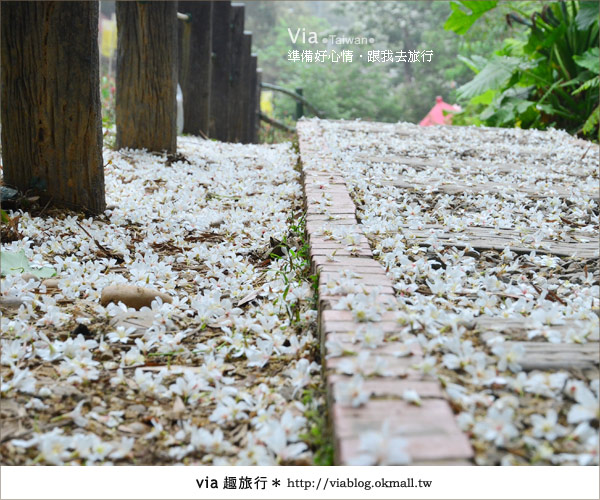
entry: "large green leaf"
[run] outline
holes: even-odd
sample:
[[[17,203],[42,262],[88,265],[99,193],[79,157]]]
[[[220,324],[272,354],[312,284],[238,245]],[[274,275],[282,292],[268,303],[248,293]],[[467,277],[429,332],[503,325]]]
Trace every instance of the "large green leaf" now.
[[[574,55],[573,58],[576,64],[579,66],[589,70],[596,74],[600,73],[600,50],[598,47],[594,47],[579,55]]]
[[[459,97],[468,99],[486,92],[491,89],[497,89],[503,86],[509,80],[516,69],[523,65],[524,61],[519,58],[503,56],[494,56],[480,72],[469,82],[465,84],[458,89]]]
[[[578,30],[586,30],[596,22],[598,22],[600,11],[600,5],[597,0],[595,1],[584,1],[580,2],[579,6],[579,10],[575,19]]]
[[[451,2],[450,5],[452,12],[444,25],[444,30],[453,31],[460,35],[465,34],[475,22],[479,18],[488,11],[496,7],[498,1],[494,0],[460,0],[460,3],[455,2]],[[461,6],[467,9],[465,12]]]
[[[467,65],[474,73],[478,73],[484,68],[487,63],[487,59],[481,56],[475,54],[470,58],[460,55],[456,56],[459,60]]]
[[[4,275],[30,273],[40,278],[48,278],[54,276],[56,273],[55,269],[51,267],[44,267],[37,269],[32,269],[23,249],[18,252],[12,252],[2,251],[0,254],[1,274]]]
[[[477,95],[470,100],[470,104],[477,105],[477,104],[488,105],[492,104],[494,98],[497,94],[498,90],[491,89],[481,94]]]
[[[592,88],[600,87],[600,76],[598,75],[597,75],[592,78],[588,80],[587,80],[579,87],[573,92],[573,96]]]
[[[597,126],[600,120],[600,105],[593,110],[593,111],[587,119],[582,128],[582,132],[586,134],[591,134],[596,126]]]

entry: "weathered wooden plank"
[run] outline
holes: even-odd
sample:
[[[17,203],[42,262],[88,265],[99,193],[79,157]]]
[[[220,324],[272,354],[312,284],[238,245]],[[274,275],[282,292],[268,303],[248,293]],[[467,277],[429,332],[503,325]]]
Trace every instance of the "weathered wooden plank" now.
[[[410,232],[420,235],[430,235],[434,231],[439,234],[462,235],[476,235],[476,236],[506,239],[520,239],[521,236],[533,235],[537,232],[535,228],[522,229],[518,230],[510,228],[502,228],[479,226],[473,225],[462,228],[449,228],[440,224],[424,224],[418,228],[411,228],[406,225],[402,226],[403,231]],[[596,234],[587,231],[577,230],[565,227],[563,232],[565,236],[569,238],[565,243],[576,243],[583,238],[588,240],[597,238]]]
[[[229,116],[228,120],[229,124],[229,135],[228,140],[235,143],[242,142],[242,136],[244,116],[244,109],[242,105],[243,99],[243,81],[242,76],[243,70],[244,46],[243,42],[244,34],[244,12],[245,8],[243,4],[232,3],[231,18],[231,78]]]
[[[584,344],[577,344],[538,342],[519,342],[525,349],[525,353],[522,360],[518,362],[524,370],[529,371],[535,370],[586,369],[597,369],[600,363],[599,343],[595,342]],[[513,342],[508,342],[507,347],[512,346]]]
[[[210,107],[212,36],[212,16],[213,2],[207,1],[179,1],[178,6],[179,12],[191,14],[191,22],[179,22],[180,51],[179,56],[179,81],[182,91],[184,102],[184,133],[196,135],[208,135],[209,111]]]
[[[243,143],[250,143],[251,141],[249,135],[249,121],[250,119],[249,112],[252,76],[251,78],[251,59],[252,33],[244,31],[242,39],[242,69],[240,77],[242,83],[241,86],[241,94],[240,109],[243,114],[241,120],[240,141]]]
[[[470,127],[468,131],[470,136],[478,136],[488,144],[493,145],[496,151],[505,156],[517,154],[532,154],[547,160],[551,155],[546,146],[536,134],[525,135],[518,129],[487,127]],[[402,123],[394,124],[358,121],[328,120],[328,125],[332,128],[344,131],[366,134],[376,133],[381,136],[380,140],[385,143],[385,136],[406,137],[426,141],[438,139],[441,131],[447,130],[448,135],[454,134],[462,128],[453,126],[417,127]],[[583,155],[591,146],[590,142],[574,137],[565,137],[565,142],[579,147]],[[467,153],[476,153],[471,150],[460,152],[454,146],[447,158]],[[595,151],[588,151],[588,155],[598,157],[600,146],[594,145]],[[501,146],[499,152],[497,146]]]
[[[545,144],[533,137],[529,140],[523,137],[518,131],[509,129],[496,129],[472,127],[468,130],[470,135],[483,135],[482,140],[494,148],[494,155],[517,158],[520,166],[527,159],[537,162],[551,162],[555,159]],[[400,123],[396,125],[371,122],[339,122],[328,121],[335,124],[335,128],[345,131],[360,133],[377,133],[380,137],[380,141],[385,142],[385,136],[401,136],[418,140],[422,143],[433,140],[439,140],[439,130],[448,129],[448,136],[457,132],[457,127],[447,126],[413,128]],[[481,150],[468,149],[461,151],[454,146],[442,143],[436,145],[438,151],[447,159],[464,159],[465,157],[476,158],[486,151],[485,147]],[[590,147],[590,143],[570,136],[567,141],[580,147],[582,154]],[[592,150],[587,154],[595,155]],[[598,150],[594,157],[598,157]]]
[[[259,140],[260,120],[259,116],[260,112],[260,107],[262,76],[262,69],[257,68],[256,75],[256,86],[255,90],[256,98],[255,96],[254,117],[255,121],[253,129],[253,142],[258,144]]]
[[[518,164],[487,162],[472,160],[464,160],[457,158],[450,158],[443,156],[433,159],[429,158],[411,157],[396,155],[377,155],[358,153],[354,156],[355,160],[370,163],[381,163],[394,165],[411,167],[418,171],[421,171],[431,167],[437,171],[441,169],[450,170],[456,172],[475,171],[481,173],[513,174],[516,172],[522,173],[528,171],[535,173],[540,177],[544,177],[548,173],[556,173],[578,178],[586,178],[590,176],[590,172],[582,168],[569,169],[569,172],[562,172],[548,165],[532,164]]]
[[[231,58],[231,30],[230,26],[231,10],[231,2],[219,1],[214,2],[212,20],[212,64],[211,87],[209,119],[209,137],[223,141],[228,141],[229,121],[229,105]]]
[[[251,53],[249,70],[250,74],[249,89],[249,103],[247,111],[247,143],[255,143],[255,131],[258,118],[256,113],[257,101],[256,91],[257,83],[257,56]]]
[[[448,194],[477,193],[503,194],[508,195],[512,193],[522,193],[533,199],[553,197],[561,197],[565,198],[573,195],[574,189],[570,189],[558,186],[554,186],[550,188],[541,186],[522,186],[513,184],[493,182],[466,184],[462,184],[438,180],[434,180],[428,183],[415,181],[407,182],[398,181],[384,182],[382,184],[387,184],[404,189],[419,191],[425,190],[433,192],[442,192]],[[594,200],[600,200],[600,195],[597,190],[594,192],[590,191],[584,193]]]
[[[439,225],[425,225],[420,229],[413,229],[403,225],[401,234],[408,239],[416,239],[416,244],[428,246],[427,240],[432,237],[432,229],[437,236],[437,240],[441,245],[462,248],[469,246],[479,251],[490,250],[496,250],[501,251],[507,248],[516,253],[529,253],[533,251],[539,254],[546,254],[560,256],[590,259],[597,258],[600,254],[598,240],[587,233],[577,232],[569,233],[570,241],[558,241],[542,239],[538,246],[529,243],[527,236],[532,236],[532,234],[521,236],[517,231],[491,228],[475,228],[471,227],[459,232],[451,232],[443,231]]]
[[[517,317],[508,318],[481,316],[474,320],[473,324],[467,326],[477,330],[484,340],[499,335],[510,341],[528,341],[528,334],[535,328],[529,325],[526,319]],[[549,325],[549,329],[558,333],[563,334],[573,329],[577,331],[581,331],[582,327],[589,328],[597,328],[597,323],[586,321],[566,318],[562,324]]]

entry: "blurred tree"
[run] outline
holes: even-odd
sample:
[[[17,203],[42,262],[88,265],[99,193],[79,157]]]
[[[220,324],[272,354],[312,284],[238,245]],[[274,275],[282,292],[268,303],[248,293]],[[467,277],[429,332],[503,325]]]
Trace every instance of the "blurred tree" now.
[[[446,101],[454,101],[456,97],[455,88],[471,78],[472,73],[460,60],[460,56],[486,54],[498,47],[500,41],[508,35],[508,28],[502,23],[498,23],[486,18],[465,37],[460,37],[444,31],[442,25],[451,12],[449,3],[428,0],[407,2],[341,2],[336,8],[344,14],[345,18],[354,20],[349,31],[356,36],[367,36],[375,38],[375,48],[394,50],[433,50],[433,55],[431,63],[401,63],[392,68],[391,84],[397,89],[400,100],[399,105],[402,110],[402,121],[419,122],[434,104],[436,95],[442,95]]]
[[[270,2],[252,2],[249,9],[248,24],[257,34],[255,40],[266,81],[290,88],[304,87],[306,98],[332,118],[358,118],[382,121],[420,121],[435,102],[436,95],[442,95],[448,101],[455,101],[455,88],[470,79],[472,75],[468,67],[458,59],[459,55],[486,54],[496,49],[510,29],[503,23],[492,23],[485,18],[465,38],[443,30],[441,26],[450,13],[449,3],[432,1],[392,2],[277,2],[277,9],[269,10]],[[318,32],[320,37],[330,35],[371,37],[376,41],[370,45],[327,45],[292,44],[287,30],[289,26],[293,31],[299,27]],[[410,50],[433,50],[431,63],[366,63],[366,54],[369,49]],[[324,63],[291,62],[287,60],[289,49],[312,50],[318,49],[353,50],[355,55],[352,63]],[[294,103],[288,97],[276,95],[274,100],[275,114],[279,120],[293,117]]]

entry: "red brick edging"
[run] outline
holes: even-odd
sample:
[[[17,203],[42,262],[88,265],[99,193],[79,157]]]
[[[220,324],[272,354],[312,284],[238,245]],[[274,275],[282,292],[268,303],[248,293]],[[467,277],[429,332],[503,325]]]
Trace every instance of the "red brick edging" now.
[[[351,344],[355,331],[366,323],[355,322],[351,311],[333,309],[344,295],[331,295],[329,284],[343,278],[342,271],[351,270],[365,292],[378,290],[377,301],[389,301],[393,309],[396,301],[392,284],[382,266],[373,259],[369,244],[355,216],[356,208],[350,197],[344,180],[337,170],[324,139],[319,119],[299,121],[297,126],[301,159],[303,166],[303,183],[307,214],[306,228],[310,246],[311,266],[319,275],[318,331],[322,348],[324,371],[327,380],[329,411],[334,437],[336,465],[348,465],[360,452],[360,436],[369,431],[380,431],[386,419],[391,430],[405,439],[413,465],[469,465],[474,454],[467,438],[459,429],[438,381],[422,374],[413,367],[422,360],[422,353],[417,343],[410,344],[411,356],[397,357],[393,353],[409,348],[402,341],[394,339],[394,334],[400,330],[393,312],[384,313],[380,321],[373,323],[386,332],[386,343],[369,351],[371,361],[376,355],[388,362],[386,376],[366,376],[363,389],[371,394],[370,399],[360,407],[345,406],[334,400],[339,384],[346,384],[353,377],[335,372],[335,368],[345,358],[328,356],[327,341],[334,338],[342,345],[356,352],[357,344]],[[348,243],[334,239],[323,233],[324,229],[331,232],[348,230],[361,235],[350,250]],[[401,398],[406,390],[416,390],[423,403],[418,407]]]

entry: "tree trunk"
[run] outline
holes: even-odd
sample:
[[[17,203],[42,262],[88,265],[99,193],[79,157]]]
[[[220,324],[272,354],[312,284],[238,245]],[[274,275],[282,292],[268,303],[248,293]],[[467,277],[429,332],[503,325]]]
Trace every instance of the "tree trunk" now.
[[[184,1],[179,3],[179,12],[191,15],[191,22],[179,22],[180,53],[179,62],[179,82],[182,89],[184,104],[184,133],[208,136],[209,122],[211,76],[212,30],[211,26],[213,2],[207,1]]]
[[[127,1],[117,1],[116,6],[118,37],[117,50],[116,106],[117,148],[146,149],[150,151],[165,151],[175,154],[177,137],[176,120],[177,59],[177,2],[165,1],[139,2]]]
[[[209,129],[209,137],[222,141],[228,141],[229,127],[228,118],[230,82],[231,55],[230,2],[216,1],[213,7],[212,38],[212,55],[213,59],[212,72],[211,95]]]
[[[97,214],[105,210],[104,175],[102,157],[101,109],[99,87],[98,17],[99,7],[98,2],[24,1],[22,2],[1,2],[1,22],[2,154],[5,183],[24,191],[31,190],[40,194],[42,201],[51,201],[54,205]]]
[[[229,114],[229,128],[228,141],[238,143],[242,141],[242,136],[244,116],[244,109],[242,103],[243,83],[242,79],[243,65],[243,53],[244,45],[243,41],[244,33],[244,5],[236,4],[232,4],[231,27],[231,37],[232,41],[231,54],[231,80]]]

